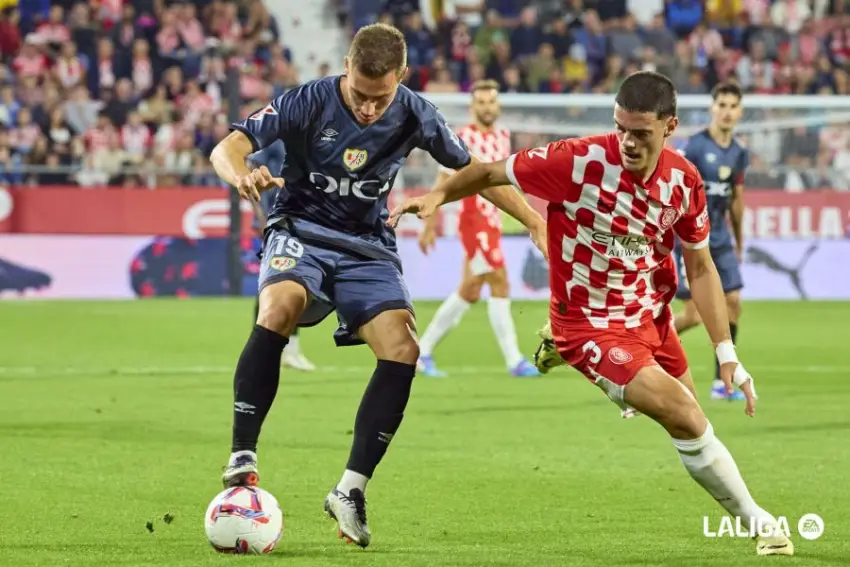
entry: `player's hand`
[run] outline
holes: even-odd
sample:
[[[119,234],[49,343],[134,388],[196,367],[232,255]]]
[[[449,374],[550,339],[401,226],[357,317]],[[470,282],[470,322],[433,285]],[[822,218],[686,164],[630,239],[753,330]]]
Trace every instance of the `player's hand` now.
[[[744,262],[743,261],[743,249],[741,248],[736,248],[736,253],[737,259],[739,264]]]
[[[731,395],[734,391],[734,385],[738,385],[745,396],[746,400],[745,412],[748,416],[753,417],[755,412],[755,402],[756,398],[752,376],[748,373],[740,362],[728,362],[721,365],[720,370],[720,377],[726,389],[727,395]]]
[[[249,174],[239,179],[236,188],[240,197],[255,201],[260,201],[260,192],[273,187],[282,188],[284,185],[284,179],[273,177],[266,165],[252,170]]]
[[[549,261],[548,242],[548,234],[546,222],[541,222],[530,230],[530,234],[532,241],[541,252],[546,260]]]
[[[436,241],[436,229],[429,223],[427,223],[420,233],[419,238],[419,246],[422,253],[426,255],[435,247]]]
[[[402,215],[407,213],[416,214],[419,219],[426,219],[433,215],[437,209],[444,203],[441,193],[433,191],[425,195],[407,199],[392,211],[386,223],[390,228],[396,228]]]

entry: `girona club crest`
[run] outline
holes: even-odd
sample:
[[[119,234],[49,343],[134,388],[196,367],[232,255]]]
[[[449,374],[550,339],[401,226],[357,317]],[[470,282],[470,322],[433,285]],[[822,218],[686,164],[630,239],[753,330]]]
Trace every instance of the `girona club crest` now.
[[[664,208],[660,216],[660,220],[659,222],[660,226],[664,231],[670,228],[678,218],[678,212],[673,207],[667,207],[669,208]]]
[[[619,347],[614,347],[609,350],[608,356],[612,363],[621,365],[626,364],[632,361],[633,357],[630,353],[623,349]]]

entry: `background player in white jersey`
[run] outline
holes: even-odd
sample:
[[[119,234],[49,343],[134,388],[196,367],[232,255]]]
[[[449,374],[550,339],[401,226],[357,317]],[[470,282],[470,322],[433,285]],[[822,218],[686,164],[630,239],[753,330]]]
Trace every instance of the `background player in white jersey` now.
[[[501,247],[501,211],[484,198],[474,195],[461,201],[458,229],[465,253],[462,278],[458,289],[443,302],[420,340],[419,372],[426,376],[441,377],[446,375],[437,368],[433,354],[435,348],[451,329],[458,325],[470,306],[478,301],[484,284],[490,287],[488,310],[490,322],[510,374],[519,377],[537,377],[541,373],[520,354],[509,296],[509,283]],[[511,153],[510,131],[495,124],[501,112],[498,96],[499,84],[491,80],[482,80],[473,84],[471,91],[471,106],[472,122],[458,130],[457,134],[465,143],[471,153],[481,161],[492,162],[506,159]],[[436,244],[436,215],[426,220],[420,236],[420,247],[426,255]],[[454,171],[441,166],[437,180],[437,186],[450,176]]]
[[[709,127],[691,136],[682,152],[684,156],[696,166],[705,181],[707,202],[711,227],[709,248],[720,277],[725,296],[732,340],[737,343],[738,328],[741,311],[741,291],[743,284],[740,265],[743,255],[743,180],[749,161],[748,151],[734,137],[733,130],[742,116],[742,92],[737,84],[721,83],[712,90],[711,121]],[[676,296],[684,302],[684,309],[675,316],[676,329],[680,333],[700,325],[702,321],[688,289],[681,246],[677,243],[675,255],[680,278]],[[715,366],[715,377],[711,391],[711,399],[743,399],[741,392],[727,393],[719,377],[719,364]]]
[[[406,211],[428,217],[441,205],[508,182],[525,192],[547,201],[551,299],[549,317],[555,344],[563,359],[583,374],[621,408],[632,408],[657,422],[667,431],[684,467],[695,481],[744,526],[758,532],[757,555],[793,555],[794,546],[774,517],[754,501],[727,447],[719,440],[696,399],[686,357],[674,327],[669,304],[675,293],[675,264],[670,257],[676,236],[682,241],[690,288],[720,360],[725,387],[731,391],[733,382],[741,387],[747,398],[746,414],[754,416],[753,380],[740,363],[730,336],[722,285],[708,247],[710,226],[703,181],[695,166],[664,144],[678,124],[675,86],[669,78],[654,72],[638,72],[626,78],[617,93],[613,119],[617,131],[604,135],[554,142],[544,147],[522,151],[499,163],[474,163],[425,196],[409,200],[392,212],[390,224]]]

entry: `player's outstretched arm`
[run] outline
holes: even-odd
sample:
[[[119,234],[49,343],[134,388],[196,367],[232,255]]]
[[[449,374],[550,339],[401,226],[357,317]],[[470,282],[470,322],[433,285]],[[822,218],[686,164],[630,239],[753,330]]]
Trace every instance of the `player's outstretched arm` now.
[[[485,163],[473,159],[471,164],[461,169],[456,173],[448,177],[427,195],[406,200],[392,211],[386,224],[392,227],[397,226],[399,218],[406,213],[415,213],[419,218],[426,219],[433,215],[437,208],[447,203],[456,201],[471,196],[489,188],[510,184],[506,171],[505,161]]]
[[[717,357],[721,364],[721,378],[731,394],[733,382],[741,388],[747,399],[746,414],[753,416],[755,400],[752,388],[752,378],[739,362],[731,338],[726,303],[721,281],[707,245],[697,247],[685,245],[683,251],[686,272],[692,298],[716,350]]]
[[[261,191],[274,187],[282,188],[284,184],[283,179],[273,177],[266,166],[251,170],[246,164],[247,157],[254,151],[252,141],[243,133],[239,131],[233,131],[215,146],[210,157],[210,161],[218,176],[227,183],[235,187],[241,197],[259,201]]]

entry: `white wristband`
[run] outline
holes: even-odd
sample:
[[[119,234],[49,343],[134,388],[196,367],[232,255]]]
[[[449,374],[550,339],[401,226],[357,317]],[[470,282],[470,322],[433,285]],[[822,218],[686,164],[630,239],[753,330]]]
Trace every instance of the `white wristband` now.
[[[733,342],[727,340],[720,343],[716,346],[716,354],[718,361],[721,365],[730,362],[739,362]]]

